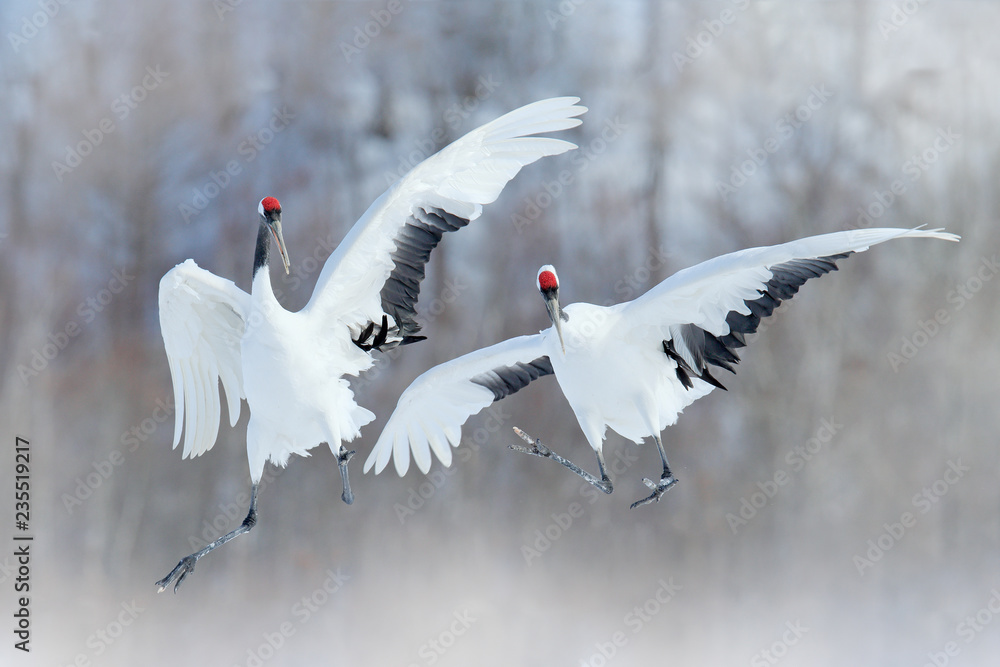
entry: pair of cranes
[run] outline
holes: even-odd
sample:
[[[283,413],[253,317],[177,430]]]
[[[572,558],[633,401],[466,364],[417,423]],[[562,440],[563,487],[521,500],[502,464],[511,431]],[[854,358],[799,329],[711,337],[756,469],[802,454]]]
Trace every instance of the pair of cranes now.
[[[202,455],[215,444],[222,412],[217,384],[223,383],[231,425],[236,425],[245,398],[251,411],[246,435],[252,494],[247,516],[239,527],[184,559],[157,584],[161,592],[173,582],[175,592],[204,555],[253,528],[257,520],[257,489],[267,460],[284,467],[292,454],[302,455],[326,442],[338,461],[345,503],[353,502],[347,466],[355,452],[346,447],[375,416],[356,403],[346,376],[356,376],[373,365],[372,353],[422,340],[415,314],[426,263],[443,236],[476,220],[524,165],[577,148],[571,142],[537,135],[576,127],[586,109],[575,96],[536,101],[476,129],[413,168],[370,206],[327,260],[308,304],[296,313],[281,308],[272,289],[269,272],[272,241],[287,274],[291,262],[282,235],[281,206],[273,196],[261,199],[251,294],[186,260],[163,276],[159,293],[160,323],[173,384],[176,409],[174,448],[184,432],[183,458]],[[746,336],[806,281],[836,269],[836,261],[893,238],[916,237],[959,240],[955,235],[936,230],[868,229],[828,234],[721,256],[676,273],[634,301],[607,307],[578,303],[561,307],[557,270],[546,264],[535,277],[553,326],[535,335],[517,337],[454,359],[422,374],[405,390],[363,468],[381,472],[392,458],[399,476],[407,472],[411,455],[420,471],[429,472],[432,451],[446,467],[461,439],[461,427],[469,417],[545,375],[554,374],[598,460],[600,478],[589,473],[516,428],[528,445],[510,448],[557,461],[603,491],[613,492],[601,448],[607,427],[638,443],[652,436],[662,460],[660,480],[643,479],[652,494],[631,506],[655,502],[676,482],[659,435],[687,405],[722,385],[712,374],[712,367],[733,371]]]

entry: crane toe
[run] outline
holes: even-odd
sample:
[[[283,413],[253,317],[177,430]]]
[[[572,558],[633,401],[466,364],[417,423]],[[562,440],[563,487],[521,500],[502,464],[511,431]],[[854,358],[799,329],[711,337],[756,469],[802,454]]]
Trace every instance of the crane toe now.
[[[157,582],[158,592],[163,592],[175,578],[174,591],[176,593],[179,587],[189,573],[193,573],[197,559],[193,554],[181,559],[176,567],[165,577]]]
[[[648,478],[643,478],[643,483],[652,490],[651,495],[635,502],[630,505],[630,510],[654,502],[659,502],[665,492],[675,485],[679,481],[672,474],[664,473],[659,482],[654,482]]]

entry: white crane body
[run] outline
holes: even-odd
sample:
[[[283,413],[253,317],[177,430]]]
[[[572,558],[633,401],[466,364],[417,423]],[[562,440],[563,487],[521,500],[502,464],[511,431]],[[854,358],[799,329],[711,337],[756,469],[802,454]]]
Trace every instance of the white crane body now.
[[[279,466],[285,466],[291,454],[307,456],[310,449],[326,442],[336,456],[343,442],[350,442],[360,435],[360,429],[374,419],[374,414],[356,403],[346,376],[355,376],[372,366],[372,357],[353,343],[347,324],[337,324],[331,327],[302,311],[290,312],[280,307],[271,288],[269,277],[262,271],[253,283],[251,321],[241,342],[245,396],[252,411],[247,433],[247,448],[252,482],[259,482],[267,459]],[[255,411],[252,406],[267,406]]]
[[[683,408],[711,391],[712,386],[699,380],[696,390],[686,392],[673,371],[677,365],[663,353],[660,343],[662,336],[656,328],[648,326],[636,327],[626,315],[624,304],[607,307],[575,302],[562,309],[569,317],[561,324],[567,352],[561,355],[557,338],[550,335],[550,345],[554,343],[549,355],[557,382],[576,416],[589,443],[595,451],[601,448],[607,426],[625,438],[637,443],[675,423]]]
[[[519,108],[473,131],[414,167],[370,206],[325,263],[308,304],[298,312],[288,312],[277,302],[270,282],[269,255],[273,238],[287,273],[290,268],[281,230],[281,206],[275,197],[264,197],[258,207],[260,219],[250,294],[186,260],[161,278],[159,297],[161,330],[173,382],[176,410],[174,448],[184,439],[183,457],[205,454],[216,442],[221,412],[218,384],[222,382],[231,424],[236,425],[244,397],[251,411],[247,432],[247,450],[252,488],[250,510],[242,526],[180,562],[159,584],[161,590],[176,579],[175,591],[202,555],[252,528],[256,521],[256,491],[267,460],[284,467],[292,454],[306,456],[310,449],[326,442],[336,456],[344,484],[343,501],[352,503],[346,465],[353,453],[342,445],[355,439],[375,415],[355,402],[347,377],[358,375],[374,363],[370,352],[419,341],[416,307],[427,261],[444,234],[474,222],[524,165],[577,148],[567,141],[534,135],[577,127],[585,110],[574,96],[544,100]]]
[[[512,447],[531,454],[556,460],[607,493],[613,490],[605,469],[602,447],[607,427],[638,444],[650,436],[657,445],[664,466],[660,484],[644,479],[654,494],[632,506],[657,500],[674,482],[659,435],[662,430],[675,423],[682,410],[717,387],[725,388],[712,374],[712,367],[733,371],[739,360],[736,350],[746,345],[746,338],[781,302],[792,297],[806,281],[837,269],[836,262],[881,242],[908,237],[958,241],[958,236],[937,230],[905,229],[864,229],[820,235],[774,246],[748,249],[717,257],[674,274],[634,301],[609,306],[575,303],[560,309],[558,302],[558,279],[552,266],[542,266],[536,279],[554,326],[537,334],[511,339],[441,364],[422,375],[405,390],[364,466],[380,473],[392,458],[399,476],[407,472],[411,454],[421,472],[429,472],[432,450],[445,466],[451,463],[450,447],[460,446],[462,425],[468,417],[544,375],[554,374],[588,441],[597,454],[601,481],[534,441],[531,448]],[[529,444],[533,440],[514,428]]]

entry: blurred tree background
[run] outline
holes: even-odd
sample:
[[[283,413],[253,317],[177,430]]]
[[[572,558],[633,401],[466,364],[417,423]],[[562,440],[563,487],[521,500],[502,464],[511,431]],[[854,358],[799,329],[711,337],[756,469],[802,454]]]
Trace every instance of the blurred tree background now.
[[[18,665],[645,664],[654,659],[686,664],[924,664],[934,657],[972,666],[1000,653],[998,551],[1000,544],[996,401],[998,293],[1000,118],[1000,8],[989,2],[642,2],[638,0],[327,1],[152,3],[16,0],[0,5],[6,43],[0,52],[0,401],[6,442],[27,436],[32,446],[33,652]],[[578,95],[589,109],[580,128],[562,134],[581,148],[527,167],[473,226],[445,239],[430,262],[420,308],[428,340],[387,357],[354,384],[360,403],[380,416],[355,444],[353,507],[342,504],[335,461],[325,447],[277,472],[261,491],[259,528],[201,562],[178,595],[155,595],[154,583],[184,555],[242,521],[248,484],[244,416],[235,428],[223,424],[215,449],[192,463],[172,449],[172,392],[158,324],[156,287],[164,271],[187,258],[249,290],[258,201],[267,194],[281,199],[293,274],[273,278],[287,308],[305,304],[324,260],[363,211],[400,173],[464,133],[520,105],[555,95]],[[470,350],[547,326],[533,283],[538,265],[556,264],[566,301],[608,303],[634,298],[677,269],[740,248],[868,225],[944,227],[963,236],[960,245],[900,240],[843,262],[839,272],[809,284],[763,328],[728,387],[694,404],[663,437],[680,482],[658,505],[629,511],[660,464],[650,442],[639,448],[610,433],[604,451],[618,465],[613,496],[599,498],[559,466],[508,451],[516,424],[590,469],[594,459],[553,378],[545,379],[470,421],[452,470],[362,477],[360,467],[403,388],[424,369]],[[0,560],[4,610],[13,611],[12,555]],[[0,476],[5,496],[12,487],[12,450]]]

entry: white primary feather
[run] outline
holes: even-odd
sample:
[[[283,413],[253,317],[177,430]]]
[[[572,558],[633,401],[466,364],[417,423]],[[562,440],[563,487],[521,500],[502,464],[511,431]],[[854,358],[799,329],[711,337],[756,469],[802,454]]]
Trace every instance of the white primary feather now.
[[[274,197],[264,197],[257,208],[260,220],[250,296],[231,283],[198,268],[191,259],[171,270],[161,280],[159,299],[161,328],[173,382],[176,407],[174,448],[185,433],[184,457],[199,455],[214,446],[221,414],[218,385],[221,378],[228,399],[231,422],[235,425],[244,396],[252,412],[247,428],[247,453],[253,492],[249,513],[242,526],[185,559],[159,583],[160,591],[176,577],[175,589],[192,570],[194,562],[218,546],[254,527],[257,489],[267,461],[283,467],[292,454],[307,456],[312,448],[326,442],[337,459],[344,485],[343,501],[352,503],[346,464],[351,455],[342,444],[360,435],[360,429],[374,419],[374,414],[357,405],[345,375],[356,375],[372,365],[371,351],[418,340],[417,302],[427,260],[445,233],[459,229],[475,219],[522,167],[548,155],[556,155],[576,147],[562,140],[527,136],[575,127],[586,108],[576,105],[578,98],[559,98],[528,105],[472,132],[415,167],[373,203],[326,262],[309,304],[294,314],[281,307],[271,284],[268,261],[271,238],[277,243],[286,272],[290,269],[281,231],[281,206]],[[410,447],[419,468],[428,470],[433,452],[448,465],[461,423],[453,409],[442,412],[439,420],[429,413],[413,415],[405,435],[405,452],[397,453],[397,465],[408,463]]]
[[[351,340],[367,327],[370,342],[388,333],[381,326],[383,312],[382,291],[396,270],[410,282],[402,287],[405,303],[392,302],[389,319],[403,307],[411,317],[426,256],[401,260],[408,265],[397,267],[396,246],[404,243],[416,220],[426,223],[428,210],[440,209],[465,221],[474,220],[522,167],[546,156],[559,154],[576,147],[572,142],[528,135],[567,129],[581,124],[577,117],[586,111],[575,97],[561,97],[527,105],[473,131],[415,167],[373,203],[326,262],[308,306],[296,313],[285,311],[275,299],[267,271],[255,276],[252,296],[187,260],[167,273],[160,282],[160,322],[172,378],[176,407],[174,447],[184,433],[184,457],[201,455],[215,444],[221,416],[218,383],[223,383],[232,425],[239,419],[242,398],[247,398],[251,411],[247,442],[252,480],[260,479],[266,459],[283,466],[291,453],[306,454],[310,448],[326,441],[335,452],[342,442],[351,440],[375,415],[357,405],[344,375],[355,375],[372,365],[371,354]],[[451,451],[433,441],[419,444],[414,456],[428,465],[431,450],[448,460]],[[410,331],[389,344],[401,342]],[[263,199],[258,212],[265,215]],[[425,241],[421,251],[431,252]]]
[[[173,385],[175,412],[174,448],[180,443],[183,425],[184,437],[183,457],[195,457],[211,449],[216,439],[221,415],[218,384],[221,379],[226,396],[231,425],[235,425],[241,413],[241,400],[244,396],[240,344],[250,307],[250,296],[231,281],[219,277],[199,267],[190,259],[168,271],[160,281],[159,294],[160,324]]]
[[[553,347],[544,333],[518,337],[481,349],[435,367],[420,376],[405,390],[363,467],[366,473],[374,466],[376,474],[382,472],[392,457],[398,474],[403,477],[409,468],[411,450],[416,466],[426,474],[431,466],[431,450],[446,467],[451,463],[451,447],[458,447],[461,439],[461,426],[471,417],[494,402],[494,393],[489,388],[473,382],[473,378],[500,368],[529,363],[550,353]]]
[[[587,110],[577,104],[579,97],[560,97],[536,102],[517,109],[469,133],[419,164],[392,186],[369,207],[325,263],[314,292],[305,310],[321,318],[343,318],[347,315],[356,319],[379,322],[382,312],[380,292],[393,268],[391,254],[396,248],[395,239],[417,208],[437,208],[470,221],[480,217],[483,205],[494,201],[508,182],[525,166],[545,156],[557,155],[577,147],[564,140],[526,136],[537,133],[558,131],[578,126],[581,121],[575,117]]]
[[[422,472],[428,472],[434,450],[445,465],[451,460],[440,455],[459,442],[461,425],[471,416],[491,404],[497,396],[471,379],[503,366],[526,363],[545,355],[591,446],[599,452],[608,426],[636,443],[674,423],[679,413],[689,404],[711,392],[714,386],[699,375],[707,372],[706,354],[720,354],[717,347],[707,352],[705,337],[692,324],[720,338],[730,333],[726,317],[733,311],[746,316],[752,312],[746,302],[759,300],[779,266],[797,260],[811,260],[866,250],[873,245],[897,238],[918,237],[957,241],[958,236],[937,230],[868,229],[815,236],[775,246],[747,249],[718,257],[676,273],[634,301],[607,307],[581,303],[566,305],[562,327],[566,345],[563,352],[552,327],[535,336],[515,338],[449,361],[422,374],[404,393],[364,467],[381,472],[393,457],[400,476],[408,471],[410,452]],[[780,267],[784,274],[779,283],[787,287],[796,286],[834,266],[822,261],[811,268],[806,264]],[[667,354],[667,341],[689,367],[688,387],[681,381],[682,367]]]
[[[960,240],[957,235],[936,230],[874,228],[837,232],[805,238],[778,245],[745,249],[714,258],[675,273],[627,306],[626,315],[635,325],[651,325],[666,330],[675,325],[693,324],[716,336],[722,336],[730,332],[725,318],[731,310],[747,315],[750,311],[745,302],[759,297],[772,275],[770,268],[796,259],[813,259],[851,252],[863,252],[873,245],[897,238],[922,237],[953,241]]]

